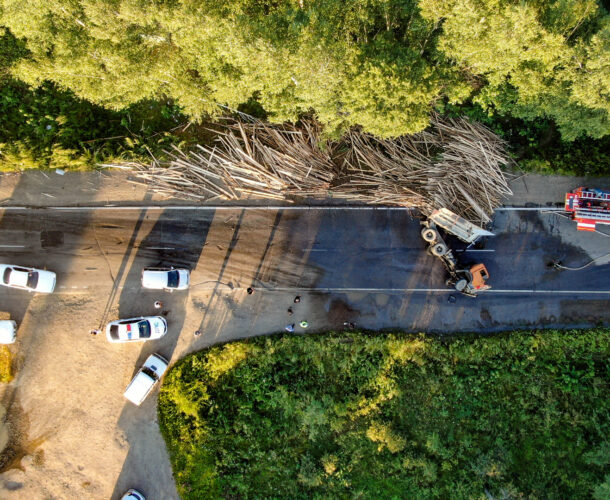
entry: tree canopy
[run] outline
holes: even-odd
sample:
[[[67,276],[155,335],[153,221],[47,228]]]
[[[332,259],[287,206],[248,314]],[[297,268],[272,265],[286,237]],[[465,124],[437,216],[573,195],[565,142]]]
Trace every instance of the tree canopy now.
[[[213,0],[29,0],[0,0],[0,22],[25,41],[30,56],[20,59],[13,68],[13,75],[35,86],[49,79],[81,97],[112,109],[122,109],[138,101],[167,95],[194,118],[221,112],[224,105],[234,109],[253,98],[259,102],[273,121],[293,120],[303,113],[314,113],[332,134],[357,124],[380,136],[395,136],[425,129],[431,111],[444,103],[478,102],[488,110],[524,118],[550,117],[556,121],[564,138],[572,140],[580,136],[602,137],[610,132],[608,90],[610,86],[609,37],[610,17],[594,0],[558,0],[527,3],[502,0],[243,0],[220,2]]]

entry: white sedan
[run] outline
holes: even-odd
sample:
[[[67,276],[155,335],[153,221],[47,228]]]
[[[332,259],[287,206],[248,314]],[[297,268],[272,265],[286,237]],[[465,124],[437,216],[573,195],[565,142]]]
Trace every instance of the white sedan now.
[[[106,328],[106,335],[109,342],[120,342],[143,341],[158,339],[164,336],[167,332],[167,323],[164,317],[157,316],[139,317],[114,321],[108,324]]]
[[[142,287],[149,289],[154,289],[171,291],[176,290],[183,290],[188,289],[190,282],[190,271],[187,269],[176,269],[172,267],[170,268],[145,268],[142,272]]]
[[[0,284],[9,287],[22,289],[32,292],[49,293],[53,293],[56,283],[56,273],[49,271],[4,264],[0,264]]]

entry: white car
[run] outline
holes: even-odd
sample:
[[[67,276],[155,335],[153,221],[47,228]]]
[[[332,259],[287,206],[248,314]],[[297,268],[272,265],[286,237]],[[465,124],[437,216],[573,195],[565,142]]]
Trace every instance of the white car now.
[[[147,359],[144,364],[132,380],[128,386],[124,393],[124,397],[136,405],[140,405],[152,390],[154,386],[158,383],[168,366],[167,360],[158,354],[152,354]]]
[[[31,292],[52,293],[54,290],[56,282],[56,273],[49,271],[4,264],[0,264],[0,284],[5,286],[27,290]]]
[[[114,321],[109,323],[106,328],[106,335],[109,342],[121,342],[144,341],[158,339],[164,336],[167,332],[167,323],[164,317],[158,316],[153,316],[149,317],[139,317]]]
[[[138,491],[134,489],[129,489],[121,498],[121,500],[146,500],[143,494]]]
[[[170,268],[145,268],[142,272],[142,285],[144,288],[170,291],[177,290],[184,290],[189,288],[190,280],[190,271],[187,269],[176,269],[172,267]]]
[[[0,344],[13,344],[16,340],[17,325],[15,321],[11,320],[0,320]]]

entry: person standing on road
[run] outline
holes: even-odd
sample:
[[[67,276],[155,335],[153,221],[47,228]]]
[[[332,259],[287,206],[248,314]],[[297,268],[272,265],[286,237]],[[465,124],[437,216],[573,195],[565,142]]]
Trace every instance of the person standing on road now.
[[[307,327],[309,326],[307,321],[304,320],[299,323],[299,324],[301,328],[305,329],[309,328]]]

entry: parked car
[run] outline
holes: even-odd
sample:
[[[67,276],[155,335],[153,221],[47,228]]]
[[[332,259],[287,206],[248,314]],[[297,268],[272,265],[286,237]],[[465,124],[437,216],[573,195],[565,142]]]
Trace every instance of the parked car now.
[[[0,284],[8,287],[17,288],[30,291],[30,292],[49,293],[53,293],[56,283],[56,273],[49,271],[5,264],[0,264]]]
[[[168,361],[158,354],[152,354],[147,359],[142,367],[134,377],[124,393],[124,397],[136,405],[140,405],[158,382],[168,367]]]
[[[15,321],[11,320],[0,320],[0,344],[13,344],[16,340],[17,325]]]
[[[106,328],[106,335],[109,342],[121,342],[144,341],[158,339],[164,336],[167,332],[167,321],[162,316],[152,316],[150,317],[141,317],[118,320],[109,323]]]
[[[146,500],[143,494],[138,491],[134,489],[129,489],[121,498],[121,500]]]
[[[145,268],[142,272],[142,286],[147,289],[168,290],[166,291],[183,290],[188,289],[190,282],[190,271],[187,269],[176,269],[172,267],[170,268]]]

